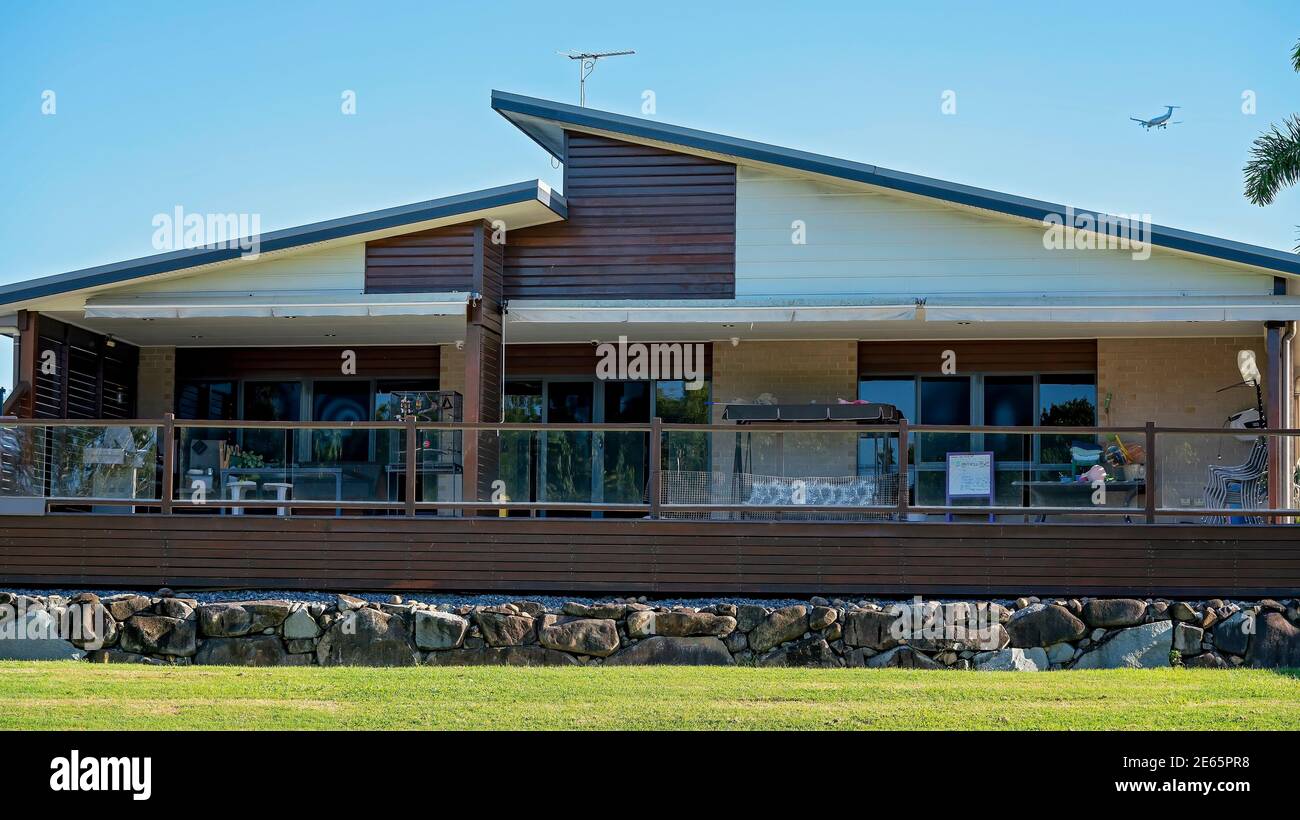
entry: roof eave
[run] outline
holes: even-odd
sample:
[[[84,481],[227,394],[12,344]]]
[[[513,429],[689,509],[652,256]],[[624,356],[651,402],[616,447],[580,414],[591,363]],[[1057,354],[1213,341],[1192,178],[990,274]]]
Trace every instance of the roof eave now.
[[[540,179],[523,182],[365,213],[262,234],[258,240],[258,253],[268,253],[435,220],[537,200],[559,219],[567,219],[567,202]],[[135,279],[233,260],[244,254],[238,241],[221,248],[203,247],[184,249],[0,286],[0,307],[91,288],[124,283]]]
[[[563,147],[534,123],[522,118],[552,121],[563,126],[614,133],[633,138],[677,145],[696,150],[870,185],[1041,222],[1050,215],[1063,216],[1068,213],[1098,221],[1124,218],[1101,212],[1071,207],[888,169],[872,165],[634,117],[493,90],[492,107],[554,155],[562,159]],[[1300,255],[1154,224],[1150,228],[1150,241],[1157,246],[1266,269],[1300,277]]]

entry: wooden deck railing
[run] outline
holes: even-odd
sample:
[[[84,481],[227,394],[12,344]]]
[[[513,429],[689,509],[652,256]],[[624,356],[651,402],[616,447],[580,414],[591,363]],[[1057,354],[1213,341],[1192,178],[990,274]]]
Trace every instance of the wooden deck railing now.
[[[1270,523],[1287,523],[1300,515],[1300,508],[1283,504],[1243,508],[1239,506],[1216,508],[1162,505],[1161,447],[1176,437],[1265,439],[1270,447],[1287,448],[1285,442],[1300,435],[1300,430],[1254,430],[1158,426],[1150,422],[1140,426],[1033,427],[913,424],[871,425],[844,422],[724,424],[676,424],[657,419],[645,424],[432,423],[414,420],[347,422],[282,422],[225,420],[179,420],[170,414],[161,419],[86,420],[82,419],[0,419],[0,498],[23,496],[14,479],[43,458],[38,479],[45,508],[120,506],[155,509],[165,514],[214,510],[290,508],[294,511],[378,511],[410,517],[429,511],[499,511],[605,513],[639,513],[651,519],[671,514],[782,513],[832,513],[888,515],[905,522],[910,514],[943,515],[1045,516],[1049,515],[1137,517],[1152,525],[1162,516],[1262,517]],[[897,440],[894,463],[899,489],[897,497],[880,504],[827,504],[673,503],[664,498],[663,444],[671,436],[684,433],[718,435],[754,433],[787,436],[829,435],[882,436]],[[1141,443],[1146,453],[1142,508],[1107,506],[982,506],[914,503],[910,495],[914,476],[936,471],[935,462],[919,462],[911,456],[922,437],[935,434],[1014,435],[1031,437],[1088,436],[1124,437],[1127,444]],[[400,500],[297,499],[281,500],[224,498],[218,485],[215,498],[197,502],[176,492],[178,442],[188,429],[212,430],[313,431],[390,431],[402,441],[403,486]],[[475,497],[458,500],[420,500],[418,493],[422,433],[457,432],[466,435],[510,433],[561,434],[643,433],[651,443],[647,456],[645,493],[641,502],[507,501]],[[100,497],[51,493],[48,456],[22,450],[64,428],[107,429],[153,429],[156,433],[155,469],[161,468],[157,497]],[[1008,469],[1029,473],[1055,469],[1032,461]],[[1291,475],[1268,477],[1275,491],[1291,484]],[[1204,472],[1210,465],[1197,463],[1191,466]],[[268,466],[266,472],[291,469]]]

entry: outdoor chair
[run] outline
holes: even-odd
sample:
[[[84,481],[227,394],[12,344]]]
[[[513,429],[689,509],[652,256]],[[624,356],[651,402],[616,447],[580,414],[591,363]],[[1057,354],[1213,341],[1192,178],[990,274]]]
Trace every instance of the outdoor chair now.
[[[1266,439],[1260,436],[1255,442],[1246,461],[1242,464],[1233,466],[1213,465],[1209,467],[1209,474],[1204,493],[1204,504],[1207,509],[1223,509],[1235,502],[1244,510],[1258,509],[1266,504],[1266,485],[1268,451]],[[1203,523],[1214,524],[1229,524],[1229,517],[1224,515],[1211,515],[1203,517]],[[1245,517],[1246,523],[1262,523],[1262,518],[1257,516]]]

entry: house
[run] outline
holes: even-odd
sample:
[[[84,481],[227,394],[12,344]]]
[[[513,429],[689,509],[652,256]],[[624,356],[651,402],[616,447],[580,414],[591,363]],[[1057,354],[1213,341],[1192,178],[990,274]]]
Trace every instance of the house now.
[[[15,337],[16,388],[5,402],[0,468],[0,583],[639,592],[1069,594],[1284,594],[1300,590],[1300,550],[1291,540],[1293,448],[1294,362],[1300,256],[1162,226],[652,121],[495,91],[491,106],[564,166],[563,194],[535,180],[1,286],[0,329]],[[1241,425],[1254,411],[1268,419],[1268,432]]]

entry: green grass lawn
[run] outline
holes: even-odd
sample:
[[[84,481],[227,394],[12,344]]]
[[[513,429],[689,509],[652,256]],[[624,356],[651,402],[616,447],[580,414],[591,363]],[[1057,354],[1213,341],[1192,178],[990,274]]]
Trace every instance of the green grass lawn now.
[[[1253,670],[1134,670],[1049,673],[992,673],[846,669],[836,670],[660,667],[624,668],[274,668],[103,666],[72,662],[0,662],[0,728],[15,729],[751,729],[1300,729],[1300,673]]]

